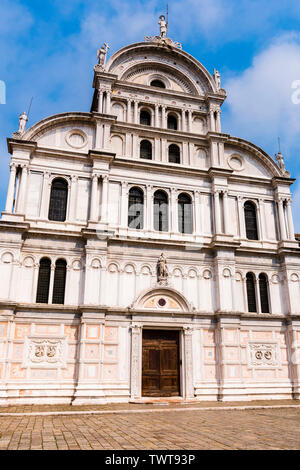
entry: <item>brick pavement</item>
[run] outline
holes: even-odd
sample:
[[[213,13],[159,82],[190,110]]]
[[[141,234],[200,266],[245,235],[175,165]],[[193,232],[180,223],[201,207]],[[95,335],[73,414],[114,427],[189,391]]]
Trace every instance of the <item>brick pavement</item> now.
[[[170,408],[167,414],[164,409],[155,413],[132,413],[93,415],[15,416],[0,416],[0,450],[41,450],[106,449],[111,450],[152,449],[182,449],[186,450],[207,449],[300,449],[300,408],[287,408],[244,410],[225,410],[217,409],[225,403],[216,406],[214,410],[203,410],[200,405],[198,411],[189,411],[189,407],[182,411],[173,412]],[[25,406],[4,408],[9,412],[13,409],[17,410],[29,408]],[[33,412],[37,407],[41,411],[50,406],[30,407]],[[63,407],[51,406],[53,411]],[[278,405],[278,402],[268,402],[269,405]],[[117,405],[111,405],[112,410],[117,410]],[[134,406],[127,405],[133,411]],[[125,409],[123,404],[120,409]],[[139,410],[141,405],[136,405]],[[1,407],[1,412],[5,409]]]

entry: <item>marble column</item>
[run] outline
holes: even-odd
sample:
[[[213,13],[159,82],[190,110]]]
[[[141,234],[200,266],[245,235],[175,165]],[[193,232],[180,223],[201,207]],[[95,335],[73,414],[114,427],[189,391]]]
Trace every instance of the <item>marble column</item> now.
[[[186,113],[184,109],[182,109],[181,112],[181,131],[185,132],[186,130]]]
[[[194,392],[193,369],[193,346],[192,342],[193,336],[193,331],[192,327],[188,326],[183,326],[184,337],[184,341],[185,363],[185,398],[194,398]]]
[[[16,173],[17,169],[15,163],[11,163],[10,166],[10,175],[6,202],[5,211],[6,212],[12,213],[13,207],[14,198],[16,181]]]
[[[258,213],[259,211],[258,217],[259,215],[260,229],[260,239],[262,240],[266,240],[266,228],[265,223],[264,204],[264,200],[260,198],[259,201],[259,207],[258,205],[259,210]]]
[[[22,172],[20,188],[20,195],[18,203],[18,208],[17,208],[19,213],[24,213],[26,204],[27,188],[27,182],[29,170],[27,165],[23,165],[22,168]]]
[[[167,126],[166,125],[166,107],[164,106],[162,106],[162,119],[161,126],[164,130]]]
[[[132,100],[128,99],[127,102],[127,123],[131,123],[131,114],[132,104]]]
[[[132,340],[131,349],[131,382],[130,386],[131,390],[130,389],[131,400],[141,397],[141,372],[142,366],[141,362],[142,350],[142,329],[141,325],[137,324],[133,324],[131,327],[132,332],[131,335]]]
[[[71,180],[71,188],[70,203],[69,220],[74,223],[76,220],[76,208],[77,192],[78,180],[78,176],[76,175],[72,175]]]
[[[103,107],[103,92],[104,91],[100,90],[98,92],[98,113],[102,113]]]
[[[260,298],[259,281],[259,277],[255,275],[254,276],[255,287],[256,303],[257,313],[261,313],[261,305]]]
[[[159,105],[157,104],[155,104],[155,127],[159,127]]]
[[[215,121],[213,108],[212,110],[211,108],[209,112],[210,116],[210,130],[211,132],[215,132],[216,128],[215,127]]]
[[[190,132],[191,134],[192,130],[192,111],[190,110],[188,110],[188,132]]]
[[[215,228],[215,234],[220,234],[221,232],[221,220],[220,207],[220,203],[219,196],[220,192],[219,190],[215,190],[214,193],[214,210]]]
[[[200,191],[195,191],[194,211],[194,219],[195,221],[193,225],[194,225],[194,231],[197,236],[200,236],[201,232],[201,195]]]
[[[243,198],[242,196],[238,196],[237,198],[238,204],[239,223],[239,227],[240,237],[243,239],[247,238],[246,237],[246,233],[245,220],[243,202]]]
[[[90,220],[94,222],[98,222],[98,175],[93,173],[92,178],[91,198],[91,205]]]
[[[231,232],[229,212],[228,201],[228,191],[223,191],[223,201],[224,219],[224,230],[225,234],[230,234]]]
[[[101,214],[101,222],[106,223],[107,223],[107,213],[108,193],[108,189],[109,179],[108,175],[104,175],[103,177],[102,184],[102,195]]]
[[[146,212],[144,216],[145,218],[146,228],[149,232],[153,230],[153,222],[152,224],[153,218],[153,188],[151,185],[147,185],[146,198]]]
[[[285,221],[283,205],[283,199],[281,198],[279,198],[277,202],[278,204],[278,208],[280,227],[280,238],[281,240],[285,240],[286,238],[286,232]]]
[[[177,200],[177,191],[175,188],[171,188],[171,201],[170,208],[171,216],[170,221],[171,219],[171,224],[170,231],[173,233],[177,233],[179,232],[178,223],[178,219]]]
[[[134,100],[134,124],[138,124],[138,101],[136,100]]]
[[[112,92],[108,91],[106,93],[106,114],[110,114],[111,110],[111,93]]]
[[[216,132],[217,132],[221,133],[221,120],[220,116],[221,114],[221,110],[219,110],[221,109],[217,110],[216,123]]]
[[[291,200],[289,199],[287,200],[286,201],[286,207],[288,224],[289,238],[289,240],[295,240],[295,233],[294,228],[293,217],[291,207]]]
[[[126,228],[128,224],[128,183],[126,182],[122,182],[121,189],[121,226],[122,228]]]
[[[48,213],[49,209],[48,204],[49,206],[49,199],[50,195],[51,187],[49,183],[50,175],[50,173],[46,171],[45,173],[44,171],[43,183],[42,192],[41,203],[41,207],[40,216],[43,220],[48,218]]]

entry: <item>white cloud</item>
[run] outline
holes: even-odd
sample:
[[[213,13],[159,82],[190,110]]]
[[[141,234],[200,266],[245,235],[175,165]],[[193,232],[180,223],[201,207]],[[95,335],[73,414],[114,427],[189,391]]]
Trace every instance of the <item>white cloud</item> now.
[[[281,37],[254,58],[252,65],[241,74],[225,80],[224,85],[228,94],[225,117],[225,130],[245,138],[258,140],[270,148],[276,148],[278,135],[286,147],[297,146],[300,150],[300,142],[296,139],[300,131],[300,121],[299,117],[300,107],[292,102],[292,95],[295,91],[292,87],[293,82],[300,79],[300,37],[294,33],[290,35]]]

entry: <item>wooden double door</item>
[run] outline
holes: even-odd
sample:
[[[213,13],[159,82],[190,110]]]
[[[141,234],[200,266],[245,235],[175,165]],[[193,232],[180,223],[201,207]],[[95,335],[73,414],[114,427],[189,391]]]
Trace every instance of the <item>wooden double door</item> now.
[[[179,331],[161,330],[143,330],[142,357],[142,396],[180,396],[179,356]]]

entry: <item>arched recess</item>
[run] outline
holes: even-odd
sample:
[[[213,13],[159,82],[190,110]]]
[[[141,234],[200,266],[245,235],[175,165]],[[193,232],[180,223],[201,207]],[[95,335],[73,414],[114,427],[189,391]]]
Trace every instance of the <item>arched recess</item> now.
[[[191,303],[187,301],[185,297],[175,289],[168,287],[159,287],[157,288],[152,288],[144,290],[140,294],[130,307],[133,310],[151,311],[155,310],[165,312],[169,311],[186,312],[190,312],[195,310],[195,308]]]

